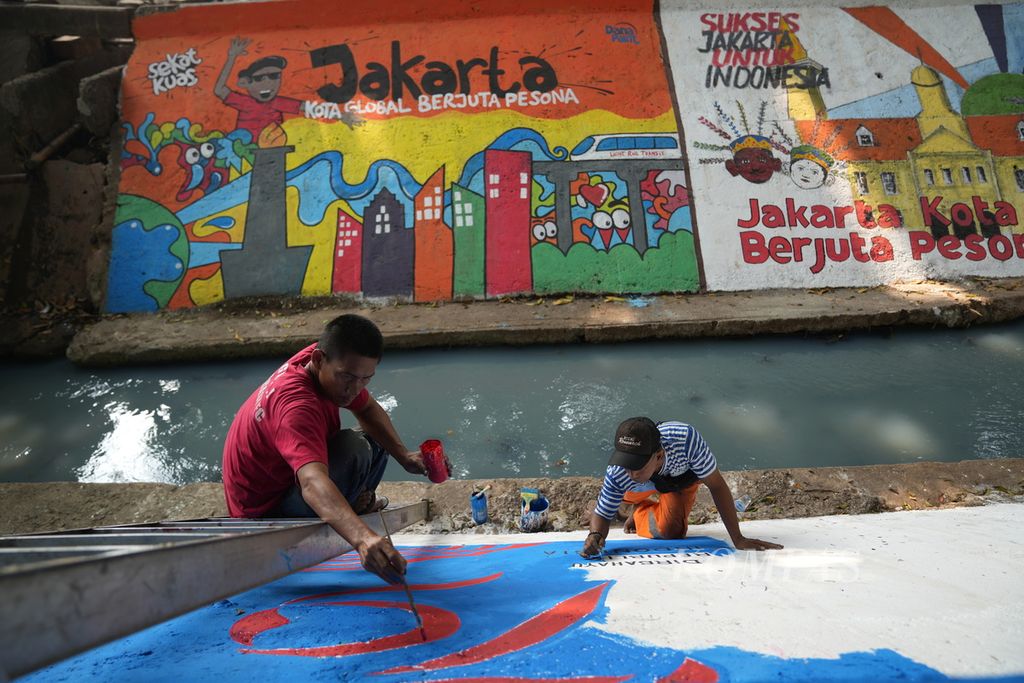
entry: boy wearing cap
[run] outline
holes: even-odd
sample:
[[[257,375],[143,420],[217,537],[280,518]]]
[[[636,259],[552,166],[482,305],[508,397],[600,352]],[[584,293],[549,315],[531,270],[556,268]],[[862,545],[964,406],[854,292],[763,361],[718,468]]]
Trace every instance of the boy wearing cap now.
[[[781,549],[782,545],[743,536],[740,531],[732,493],[717,467],[716,460],[701,435],[690,425],[675,420],[656,424],[648,417],[634,417],[621,422],[615,436],[615,449],[609,461],[600,495],[591,517],[590,530],[583,547],[584,556],[600,555],[611,524],[622,501],[634,504],[635,509],[625,528],[647,538],[676,539],[686,537],[688,517],[695,501],[698,485],[702,482],[707,486],[735,547],[741,550]]]

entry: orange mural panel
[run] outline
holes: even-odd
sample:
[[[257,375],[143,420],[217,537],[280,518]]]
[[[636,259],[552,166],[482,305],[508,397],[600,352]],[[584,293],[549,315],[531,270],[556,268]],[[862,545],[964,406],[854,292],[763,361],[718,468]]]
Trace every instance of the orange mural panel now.
[[[355,3],[342,7],[327,0],[284,0],[280,2],[192,6],[141,15],[134,22],[137,44],[122,83],[123,140],[119,208],[115,221],[106,309],[113,311],[175,309],[238,297],[353,294],[365,297],[429,301],[553,290],[633,291],[694,288],[696,272],[688,204],[677,202],[666,212],[667,193],[680,195],[683,161],[653,2],[517,3],[513,12],[490,3],[451,0],[433,3]],[[571,179],[590,176],[603,197],[597,204],[572,194]],[[663,242],[663,258],[643,258],[666,235],[686,232]],[[606,255],[621,245],[613,267],[604,267]]]

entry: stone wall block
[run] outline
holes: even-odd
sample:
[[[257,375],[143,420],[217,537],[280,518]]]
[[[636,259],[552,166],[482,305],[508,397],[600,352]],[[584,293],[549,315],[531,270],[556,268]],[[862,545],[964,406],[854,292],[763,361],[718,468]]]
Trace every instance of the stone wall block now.
[[[22,254],[18,257],[29,259],[25,283],[26,295],[34,299],[64,303],[71,297],[87,298],[87,259],[83,257],[90,252],[96,226],[100,223],[102,214],[105,169],[103,164],[77,164],[65,161],[48,161],[40,168],[41,195],[45,196],[44,210],[34,215],[31,233],[21,246]]]
[[[43,51],[39,40],[30,36],[10,34],[4,34],[0,43],[0,84],[6,83],[19,77],[37,70],[43,66]]]
[[[80,83],[77,107],[82,123],[87,130],[97,136],[109,136],[111,127],[119,119],[119,92],[124,66],[118,65],[83,79]]]
[[[80,80],[117,65],[124,65],[130,52],[127,47],[117,47],[85,58],[64,62],[17,78],[0,87],[0,107],[10,116],[11,132],[24,150],[37,151],[71,126],[78,118],[77,100]]]

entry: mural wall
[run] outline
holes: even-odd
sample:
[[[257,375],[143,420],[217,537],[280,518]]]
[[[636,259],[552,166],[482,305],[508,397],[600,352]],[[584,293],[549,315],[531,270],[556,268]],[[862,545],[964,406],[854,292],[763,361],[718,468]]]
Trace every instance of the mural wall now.
[[[350,295],[418,301],[500,297],[517,293],[697,291],[703,282],[709,290],[873,284],[908,279],[1024,275],[1024,231],[1018,218],[1024,191],[1024,3],[898,10],[880,7],[687,10],[682,2],[643,0],[564,3],[519,2],[514,15],[466,0],[350,6],[340,14],[328,0],[189,7],[136,19],[137,48],[126,70],[122,95],[124,142],[106,305],[113,312],[184,308],[250,295]]]
[[[687,11],[681,2],[667,3],[661,16],[677,92],[687,94],[680,97],[705,275],[709,289],[853,285],[973,275],[1024,275],[1024,231],[1018,218],[1024,199],[1024,4],[901,8],[883,7],[762,9],[734,6],[715,11]]]
[[[518,3],[516,14],[500,14],[465,0],[432,2],[430,8],[372,3],[338,12],[329,0],[297,0],[233,8],[201,7],[141,17],[134,25],[139,44],[127,69],[123,90],[124,150],[106,308],[115,311],[187,307],[248,295],[323,295],[345,293],[419,301],[506,296],[515,293],[695,290],[699,285],[683,159],[652,2],[563,4],[556,13],[537,0]]]

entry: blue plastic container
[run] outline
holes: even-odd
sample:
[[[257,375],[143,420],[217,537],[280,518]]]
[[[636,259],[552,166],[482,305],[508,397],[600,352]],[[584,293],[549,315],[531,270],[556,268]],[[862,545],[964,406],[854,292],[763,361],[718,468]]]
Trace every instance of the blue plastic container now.
[[[474,523],[478,525],[487,523],[488,519],[487,498],[486,493],[480,493],[476,494],[471,494],[470,498],[472,517]]]

